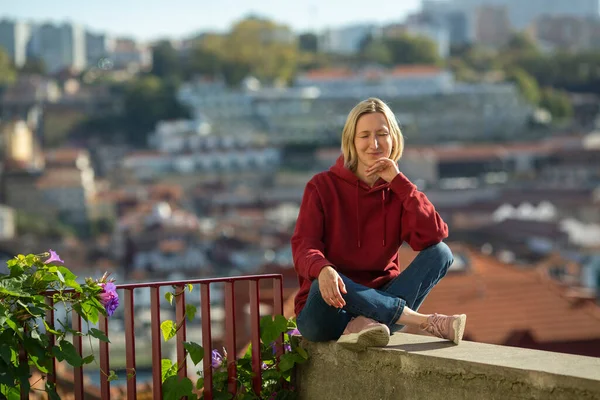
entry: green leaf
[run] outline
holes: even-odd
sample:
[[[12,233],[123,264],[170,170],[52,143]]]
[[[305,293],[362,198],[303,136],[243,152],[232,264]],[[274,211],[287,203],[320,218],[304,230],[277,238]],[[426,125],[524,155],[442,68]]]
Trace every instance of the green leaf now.
[[[65,279],[65,284],[69,287],[73,288],[76,291],[80,293],[82,292],[82,289],[80,285],[76,281],[71,279],[67,279],[66,281]]]
[[[46,332],[51,333],[55,335],[59,335],[62,333],[56,330],[51,328],[48,323],[44,320],[43,322],[46,330]]]
[[[193,285],[188,283],[187,286],[188,291],[191,293],[193,289]]]
[[[83,360],[81,356],[77,352],[75,348],[72,343],[62,340],[59,346],[52,347],[52,351],[56,358],[60,361],[66,360],[71,366],[75,367],[79,367],[83,365]]]
[[[0,346],[0,358],[5,361],[6,365],[11,363],[11,348],[6,344],[2,343]]]
[[[295,361],[294,355],[289,353],[285,354],[280,357],[279,367],[282,372],[284,372],[290,370],[294,367]]]
[[[89,364],[93,362],[95,358],[93,354],[91,354],[82,359],[84,364]]]
[[[309,357],[308,354],[304,348],[300,346],[297,346],[295,349],[301,357],[305,359],[306,361]]]
[[[196,389],[199,390],[203,389],[204,385],[204,378],[201,377],[197,379],[196,385]]]
[[[110,370],[109,374],[107,378],[107,380],[108,382],[115,381],[119,379],[118,376],[114,370]]]
[[[168,377],[169,377],[173,376],[177,374],[177,364],[173,364],[173,362],[169,359],[162,359],[161,362],[161,379],[163,383]]]
[[[186,304],[186,316],[190,322],[191,321],[192,321],[197,311],[197,307],[191,304]]]
[[[181,378],[176,375],[169,377],[163,382],[163,400],[178,400],[182,397],[186,396],[190,397],[194,396],[193,391],[193,384],[189,378]]]
[[[62,273],[57,269],[56,270],[56,274],[58,277],[61,283],[62,281],[63,285],[65,283],[65,279]]]
[[[274,319],[270,316],[266,316],[262,318],[260,322],[261,332],[261,339],[264,344],[267,345],[273,342],[281,336],[286,331],[288,322],[286,318],[280,315],[276,315]]]
[[[165,299],[170,303],[168,304],[172,305],[173,298],[174,296],[172,292],[168,292],[166,293],[165,294]]]
[[[91,328],[89,331],[89,334],[95,338],[96,338],[104,342],[110,343],[110,342],[109,338],[105,335],[105,333],[95,328]]]
[[[176,335],[176,328],[175,323],[171,320],[167,320],[163,322],[162,322],[160,327],[163,334],[164,340],[167,341]]]
[[[185,349],[187,350],[194,365],[197,365],[203,359],[204,355],[204,350],[202,346],[194,342],[184,342],[183,344]]]

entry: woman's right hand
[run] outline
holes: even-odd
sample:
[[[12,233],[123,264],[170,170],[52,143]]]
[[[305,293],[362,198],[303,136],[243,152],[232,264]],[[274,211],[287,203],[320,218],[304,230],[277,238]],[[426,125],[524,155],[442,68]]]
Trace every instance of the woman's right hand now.
[[[325,266],[320,272],[318,278],[319,287],[322,297],[326,303],[334,307],[339,308],[345,307],[346,303],[341,294],[346,294],[347,292],[343,281],[335,269],[331,266]]]

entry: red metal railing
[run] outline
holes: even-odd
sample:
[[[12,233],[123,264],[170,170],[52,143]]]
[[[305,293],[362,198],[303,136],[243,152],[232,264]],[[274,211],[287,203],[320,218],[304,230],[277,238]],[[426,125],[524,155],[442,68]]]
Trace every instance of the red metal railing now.
[[[142,283],[117,285],[117,289],[123,289],[123,303],[125,319],[125,333],[126,365],[127,371],[134,371],[136,367],[134,307],[134,289],[150,288],[152,366],[153,399],[162,399],[161,363],[160,288],[164,286],[174,287],[176,291],[175,302],[177,324],[182,326],[177,330],[176,351],[179,377],[187,377],[186,352],[183,344],[186,339],[186,316],[185,287],[189,284],[200,285],[200,293],[202,336],[202,344],[205,356],[203,360],[204,382],[204,399],[212,400],[212,369],[211,362],[212,344],[210,283],[224,283],[225,313],[225,348],[227,352],[228,390],[235,395],[237,388],[236,378],[237,374],[235,361],[237,356],[236,339],[235,297],[234,286],[236,282],[247,281],[249,286],[252,354],[253,386],[255,393],[260,393],[262,384],[260,350],[260,320],[259,309],[260,297],[259,280],[273,280],[273,315],[283,314],[283,289],[282,274],[266,274],[234,277],[180,281]],[[101,399],[106,400],[110,399],[110,384],[108,380],[109,362],[109,343],[100,341],[99,349],[100,367],[100,383]],[[80,400],[84,399],[83,376],[83,367],[76,367],[74,371],[74,398]],[[127,380],[127,399],[137,399],[137,386],[136,377],[133,373]],[[98,329],[108,336],[109,319],[101,315]],[[72,327],[76,330],[81,330],[81,317],[73,310]],[[78,353],[82,356],[82,337],[76,336],[72,341]],[[50,309],[46,315],[46,321],[51,327],[54,323],[54,310]],[[49,382],[56,383],[55,367],[55,359],[48,377]],[[282,338],[279,338],[276,347],[278,357],[283,353]],[[21,399],[28,399],[28,393],[21,392]],[[52,299],[48,296],[47,305],[53,306]],[[51,346],[55,344],[51,338]]]

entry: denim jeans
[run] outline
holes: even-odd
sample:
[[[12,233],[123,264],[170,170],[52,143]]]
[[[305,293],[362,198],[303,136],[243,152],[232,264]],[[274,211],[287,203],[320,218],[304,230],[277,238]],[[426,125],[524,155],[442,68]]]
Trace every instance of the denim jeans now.
[[[426,296],[445,274],[454,260],[451,251],[445,243],[441,242],[421,251],[409,266],[398,276],[383,286],[377,289],[370,288],[352,281],[343,275],[339,274],[346,286],[347,294],[341,294],[347,304],[341,309],[336,308],[329,305],[322,299],[317,278],[312,282],[308,297],[304,307],[297,317],[297,323],[300,333],[307,339],[314,342],[337,340],[342,334],[348,322],[354,317],[361,315],[387,325],[391,331],[398,331],[402,326],[395,324],[400,317],[405,306],[415,311],[419,308]]]

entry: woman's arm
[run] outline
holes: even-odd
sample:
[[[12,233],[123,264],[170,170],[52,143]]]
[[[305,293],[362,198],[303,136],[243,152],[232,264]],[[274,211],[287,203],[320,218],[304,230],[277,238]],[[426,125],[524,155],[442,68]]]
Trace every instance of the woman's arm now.
[[[294,233],[291,239],[292,253],[296,271],[299,275],[308,280],[313,280],[317,278],[322,269],[326,266],[334,266],[331,262],[327,260],[324,254],[324,245],[323,241],[324,231],[324,217],[322,205],[318,192],[314,184],[309,182],[305,189]]]
[[[401,219],[401,236],[402,240],[407,242],[413,250],[420,251],[430,246],[438,243],[448,237],[448,226],[442,219],[424,193],[420,192],[412,182],[400,172],[391,182],[390,186],[394,193],[398,195],[402,201],[403,207],[403,211]]]

